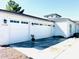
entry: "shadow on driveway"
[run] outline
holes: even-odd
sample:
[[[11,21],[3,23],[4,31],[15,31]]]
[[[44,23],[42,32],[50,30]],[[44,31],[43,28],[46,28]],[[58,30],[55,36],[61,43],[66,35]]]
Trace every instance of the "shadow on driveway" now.
[[[19,43],[11,44],[10,47],[17,47],[30,48],[43,49],[47,48],[51,46],[61,42],[67,39],[63,38],[58,38],[54,37],[56,38],[51,37],[49,38],[39,39],[34,42],[30,41],[21,42]]]

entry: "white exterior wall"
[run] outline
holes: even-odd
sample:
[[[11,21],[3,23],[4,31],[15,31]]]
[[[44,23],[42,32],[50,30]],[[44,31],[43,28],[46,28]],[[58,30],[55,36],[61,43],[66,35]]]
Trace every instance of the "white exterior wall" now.
[[[4,24],[2,19],[0,17],[0,45],[4,44],[8,44],[9,40],[9,34],[8,36],[9,32],[9,29],[7,28],[9,28],[7,24],[6,25]]]
[[[75,23],[71,21],[62,21],[64,22],[60,21],[62,22],[55,22],[55,26],[53,30],[54,35],[53,33],[54,36],[59,36],[57,35],[67,37],[72,36],[75,32]],[[70,23],[72,27],[71,28],[70,30]],[[70,31],[71,29],[71,33]]]
[[[67,22],[55,22],[55,26],[53,30],[54,35],[53,33],[54,36],[59,36],[57,35],[67,37],[67,30],[68,26],[67,28]]]
[[[50,22],[42,20],[39,19],[39,20],[35,18],[25,16],[17,15],[19,14],[15,14],[11,13],[13,14],[6,12],[0,12],[0,19],[1,17],[0,24],[0,33],[1,31],[0,36],[0,45],[10,44],[24,41],[31,40],[31,34],[34,34],[36,40],[37,39],[46,38],[52,36],[51,30],[52,32],[52,27],[50,26],[45,26],[46,23],[46,25],[53,25],[53,22]],[[7,21],[7,25],[2,25],[3,21],[3,19],[6,19]],[[40,26],[41,25],[31,25],[33,24],[30,24],[34,22],[34,23],[38,23],[42,24],[40,23],[44,24],[44,25]],[[20,23],[11,23],[10,20],[12,20],[19,21]],[[21,24],[21,22],[22,21],[28,22],[28,24]]]

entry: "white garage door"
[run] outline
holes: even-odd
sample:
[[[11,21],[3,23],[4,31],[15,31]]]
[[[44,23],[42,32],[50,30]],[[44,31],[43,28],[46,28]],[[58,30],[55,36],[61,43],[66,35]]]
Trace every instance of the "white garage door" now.
[[[10,43],[16,43],[20,42],[27,41],[29,36],[28,35],[28,22],[20,22],[16,21],[18,22],[14,21],[9,21],[11,22],[10,25],[10,31],[11,29],[10,34]]]
[[[51,27],[50,26],[38,25],[32,25],[31,28],[31,35],[32,33],[35,37],[35,39],[37,39],[46,38],[51,36]]]

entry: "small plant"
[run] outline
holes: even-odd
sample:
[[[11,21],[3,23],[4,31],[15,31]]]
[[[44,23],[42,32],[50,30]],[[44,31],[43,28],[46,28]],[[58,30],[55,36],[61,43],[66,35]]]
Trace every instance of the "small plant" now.
[[[21,6],[20,8],[19,4],[12,0],[10,0],[6,6],[6,8],[9,12],[10,11],[18,13],[23,13],[24,11],[24,9],[21,10]]]

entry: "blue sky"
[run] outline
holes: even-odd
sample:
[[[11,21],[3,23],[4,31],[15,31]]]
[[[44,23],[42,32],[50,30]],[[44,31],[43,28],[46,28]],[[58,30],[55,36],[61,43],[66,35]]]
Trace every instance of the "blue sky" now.
[[[26,14],[35,15],[33,16],[43,17],[45,15],[53,13],[57,13],[61,15],[63,16],[61,17],[71,18],[73,20],[78,20],[79,18],[79,0],[13,0],[20,4],[20,7],[21,5],[23,9],[25,9],[24,13]],[[0,9],[5,9],[5,6],[8,0],[0,0]]]

